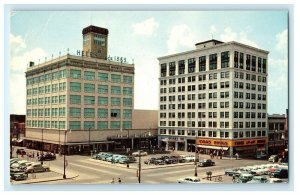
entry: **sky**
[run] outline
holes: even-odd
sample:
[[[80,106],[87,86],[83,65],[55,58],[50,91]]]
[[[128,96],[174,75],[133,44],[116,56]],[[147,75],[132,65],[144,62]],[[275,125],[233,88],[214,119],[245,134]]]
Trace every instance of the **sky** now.
[[[10,18],[10,84],[10,114],[26,114],[26,83],[25,74],[29,61],[33,61],[37,64],[53,58],[57,58],[60,52],[64,55],[69,47],[70,54],[76,54],[76,50],[82,50],[82,29],[91,24],[109,29],[108,48],[108,55],[126,57],[127,61],[135,64],[135,96],[134,105],[135,109],[159,109],[159,66],[157,58],[166,55],[195,49],[195,43],[212,39],[216,39],[224,42],[235,41],[269,51],[268,63],[269,67],[268,78],[268,114],[284,114],[288,106],[288,11],[282,11],[129,11],[20,11],[11,13]]]

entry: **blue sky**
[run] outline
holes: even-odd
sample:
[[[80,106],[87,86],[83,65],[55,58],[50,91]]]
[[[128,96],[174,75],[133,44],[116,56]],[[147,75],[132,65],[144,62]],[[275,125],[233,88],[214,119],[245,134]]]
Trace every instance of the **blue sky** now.
[[[134,58],[135,68],[135,109],[158,109],[158,57],[173,53],[195,49],[195,43],[208,40],[212,38],[222,41],[235,41],[251,45],[269,51],[269,73],[268,110],[269,114],[277,113],[284,114],[288,104],[288,89],[287,78],[288,67],[287,60],[288,12],[284,11],[133,11],[129,12],[123,11],[97,11],[93,12],[89,11],[82,12],[68,11],[22,11],[11,13],[10,50],[10,113],[19,114],[25,114],[26,110],[25,93],[25,71],[29,61],[41,62],[51,59],[52,54],[57,58],[59,51],[64,55],[69,47],[71,54],[82,48],[82,29],[91,24],[109,29],[108,53],[112,56],[124,56],[130,63]]]

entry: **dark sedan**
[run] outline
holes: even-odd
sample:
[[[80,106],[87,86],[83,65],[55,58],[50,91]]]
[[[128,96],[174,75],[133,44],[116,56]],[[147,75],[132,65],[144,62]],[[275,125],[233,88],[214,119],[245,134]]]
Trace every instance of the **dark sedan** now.
[[[57,159],[56,158],[56,155],[53,153],[48,153],[46,154],[45,154],[41,156],[40,155],[38,160],[40,161],[53,160]]]
[[[214,166],[215,164],[216,163],[209,159],[204,159],[200,161],[199,160],[198,165],[199,167]]]

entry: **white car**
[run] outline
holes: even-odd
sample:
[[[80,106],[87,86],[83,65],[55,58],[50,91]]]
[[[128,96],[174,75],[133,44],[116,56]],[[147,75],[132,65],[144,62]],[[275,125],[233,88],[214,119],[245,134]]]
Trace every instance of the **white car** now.
[[[285,183],[282,179],[276,178],[270,178],[268,182],[269,183]]]
[[[148,154],[148,153],[144,151],[140,151],[140,153],[138,150],[137,152],[133,152],[132,155],[133,156],[140,156],[138,155],[143,156],[147,156]]]
[[[177,182],[180,183],[201,183],[199,178],[197,177],[186,177],[184,178],[178,179]]]

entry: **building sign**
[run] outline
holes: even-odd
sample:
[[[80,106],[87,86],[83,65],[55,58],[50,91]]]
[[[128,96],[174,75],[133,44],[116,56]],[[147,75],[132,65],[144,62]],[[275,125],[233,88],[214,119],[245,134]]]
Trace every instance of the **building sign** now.
[[[261,139],[253,139],[235,140],[231,140],[209,139],[197,138],[196,140],[196,144],[199,145],[203,145],[220,146],[226,147],[235,146],[247,146],[251,145],[266,144],[267,142],[267,138]]]
[[[95,57],[101,57],[100,53],[101,54],[102,53],[91,52],[79,50],[77,50],[77,56]],[[126,57],[114,56],[110,56],[110,55],[106,57],[105,56],[105,60],[111,61],[124,63],[128,63]]]

